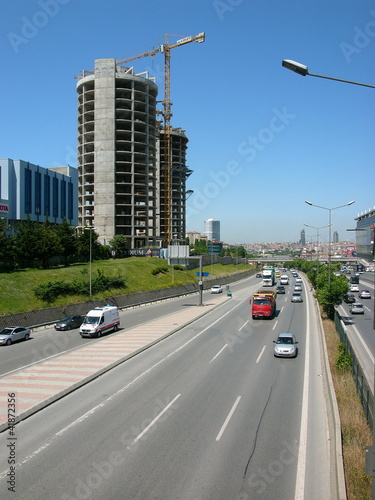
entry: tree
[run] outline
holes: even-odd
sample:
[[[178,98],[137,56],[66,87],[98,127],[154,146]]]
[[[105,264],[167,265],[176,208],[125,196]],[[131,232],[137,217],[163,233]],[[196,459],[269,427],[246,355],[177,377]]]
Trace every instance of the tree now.
[[[61,254],[63,258],[65,267],[69,264],[69,260],[73,260],[77,255],[77,242],[75,230],[65,219],[64,222],[55,226],[55,230],[58,237],[61,248]]]
[[[128,257],[129,255],[128,241],[125,235],[120,234],[116,234],[109,242],[110,246],[111,246],[116,258],[121,258]]]
[[[39,238],[38,247],[39,257],[41,261],[43,268],[49,268],[54,257],[62,254],[63,248],[61,244],[57,233],[53,225],[47,220],[41,224],[37,222],[38,225],[37,230],[39,234]]]
[[[40,223],[33,221],[32,222],[29,216],[27,220],[21,220],[18,224],[15,232],[14,241],[14,246],[16,254],[16,257],[21,267],[37,267],[39,264],[39,248],[40,250],[39,241],[40,233],[39,229]]]
[[[100,248],[100,244],[98,241],[99,236],[94,229],[82,229],[77,239],[77,245],[78,255],[85,261],[90,261],[90,244],[91,246],[91,259],[94,260],[99,257],[100,251],[99,246]]]
[[[14,270],[15,266],[15,252],[13,242],[13,238],[6,234],[7,227],[6,223],[4,219],[0,219],[0,246],[1,250],[0,255],[0,271],[9,271]]]
[[[208,255],[207,240],[203,239],[199,239],[194,242],[194,244],[191,249],[193,255]]]
[[[339,277],[331,276],[331,281],[329,284],[328,280],[325,280],[324,273],[320,273],[317,279],[317,284],[318,288],[316,292],[317,299],[330,319],[334,319],[334,307],[340,305],[348,291],[348,283],[345,277]]]

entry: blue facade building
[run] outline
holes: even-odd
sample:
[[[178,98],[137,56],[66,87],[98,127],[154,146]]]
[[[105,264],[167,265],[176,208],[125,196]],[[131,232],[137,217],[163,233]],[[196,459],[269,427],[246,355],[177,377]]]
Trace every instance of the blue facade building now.
[[[44,168],[26,161],[7,158],[0,160],[0,218],[6,218],[11,228],[17,221],[29,219],[42,222],[47,220],[53,223],[61,223],[65,220],[72,226],[76,226],[78,222],[78,169],[71,167]]]

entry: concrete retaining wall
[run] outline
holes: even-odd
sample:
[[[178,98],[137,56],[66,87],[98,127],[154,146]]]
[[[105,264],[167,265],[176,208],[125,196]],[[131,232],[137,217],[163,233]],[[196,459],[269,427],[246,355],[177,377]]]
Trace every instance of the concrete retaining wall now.
[[[91,309],[109,304],[115,305],[121,308],[133,307],[144,303],[156,301],[181,295],[199,292],[197,283],[190,284],[156,290],[131,294],[115,296],[109,296],[105,299],[99,300],[94,300],[63,306],[58,306],[19,313],[11,315],[0,316],[0,329],[9,326],[24,326],[33,327],[50,324],[65,316],[72,315],[84,315]],[[204,289],[208,289],[215,284],[225,285],[255,274],[255,270],[233,273],[215,278],[206,278],[204,281]]]

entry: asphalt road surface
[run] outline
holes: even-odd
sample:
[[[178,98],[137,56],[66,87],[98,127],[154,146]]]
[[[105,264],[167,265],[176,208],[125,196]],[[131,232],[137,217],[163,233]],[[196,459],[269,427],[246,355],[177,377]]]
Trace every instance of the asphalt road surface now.
[[[230,500],[267,499],[330,499],[329,440],[326,405],[323,390],[325,380],[321,366],[321,345],[311,296],[303,290],[303,304],[291,304],[290,299],[291,285],[286,296],[279,296],[277,317],[271,320],[251,320],[248,299],[259,287],[254,278],[233,286],[233,298],[195,322],[17,425],[12,436],[6,431],[0,435],[0,497],[21,500],[91,499]],[[296,359],[280,359],[273,356],[273,341],[279,332],[293,332],[298,340],[299,351]],[[13,479],[15,493],[8,490]],[[10,470],[13,458],[16,470]]]

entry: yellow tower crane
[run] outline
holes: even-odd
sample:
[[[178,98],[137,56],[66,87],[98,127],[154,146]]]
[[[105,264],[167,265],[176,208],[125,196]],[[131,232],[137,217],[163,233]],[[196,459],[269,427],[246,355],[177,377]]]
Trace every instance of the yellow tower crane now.
[[[127,58],[115,61],[118,65],[123,64],[139,58],[156,55],[158,53],[164,53],[164,98],[162,102],[163,106],[164,130],[164,151],[165,163],[164,167],[165,187],[165,215],[164,246],[167,248],[171,241],[171,213],[172,199],[171,172],[172,168],[171,141],[171,118],[172,114],[171,109],[172,104],[170,97],[170,53],[171,49],[185,45],[192,42],[196,42],[201,43],[205,41],[205,33],[202,32],[195,36],[188,36],[177,41],[177,42],[169,46],[168,38],[168,34],[165,34],[165,43],[152,50]]]

